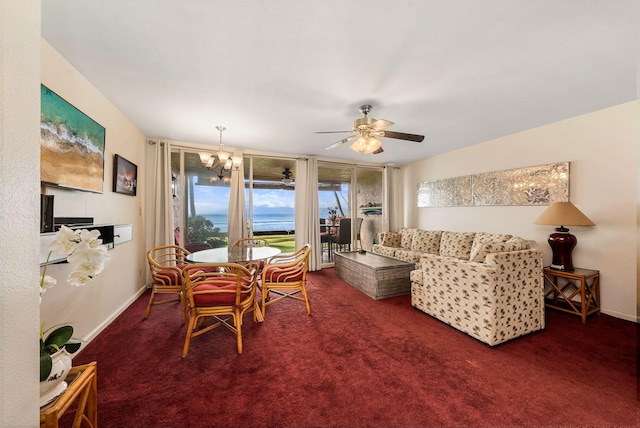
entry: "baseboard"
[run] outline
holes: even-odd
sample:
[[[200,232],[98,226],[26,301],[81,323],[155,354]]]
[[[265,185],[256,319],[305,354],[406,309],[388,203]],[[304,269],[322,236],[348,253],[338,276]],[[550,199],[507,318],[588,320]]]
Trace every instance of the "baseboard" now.
[[[636,323],[640,323],[640,316],[637,315],[639,314],[631,314],[621,313],[616,311],[606,310],[601,308],[601,313],[617,318]]]

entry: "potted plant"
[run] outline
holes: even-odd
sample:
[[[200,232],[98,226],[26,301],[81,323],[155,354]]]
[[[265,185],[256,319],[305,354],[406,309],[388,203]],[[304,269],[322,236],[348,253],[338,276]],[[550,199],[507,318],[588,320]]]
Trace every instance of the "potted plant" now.
[[[49,245],[49,253],[45,263],[40,282],[40,300],[47,289],[52,287],[57,283],[56,279],[46,274],[52,252],[66,255],[68,263],[72,266],[72,270],[67,279],[68,283],[75,286],[83,286],[100,274],[109,258],[106,247],[99,238],[100,234],[99,230],[74,230],[63,225],[56,234],[55,240]],[[45,404],[63,392],[66,388],[65,378],[71,367],[71,355],[80,349],[81,341],[73,337],[73,327],[69,325],[58,325],[46,330],[42,324],[40,331],[40,387],[41,405]]]

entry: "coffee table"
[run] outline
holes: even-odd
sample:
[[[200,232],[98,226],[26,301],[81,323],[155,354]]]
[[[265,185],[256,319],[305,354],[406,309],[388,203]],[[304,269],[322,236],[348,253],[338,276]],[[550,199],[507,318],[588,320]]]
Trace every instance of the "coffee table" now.
[[[350,252],[338,252],[334,254],[334,267],[336,276],[376,300],[410,293],[410,272],[415,269],[415,264],[369,252],[363,253],[354,251]]]

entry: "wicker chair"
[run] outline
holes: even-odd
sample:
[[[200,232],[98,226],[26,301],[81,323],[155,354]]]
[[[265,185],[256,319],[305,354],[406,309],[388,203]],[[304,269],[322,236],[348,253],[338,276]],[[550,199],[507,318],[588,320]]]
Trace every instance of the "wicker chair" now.
[[[182,322],[186,322],[186,301],[183,286],[182,275],[182,271],[186,264],[185,258],[190,252],[180,246],[174,245],[166,245],[152,248],[146,253],[152,279],[150,299],[146,310],[145,319],[150,316],[152,306],[180,301],[182,309]],[[156,299],[158,294],[176,294],[178,299]]]
[[[306,277],[308,266],[309,256],[311,252],[311,247],[309,243],[293,253],[287,254],[282,254],[272,257],[263,267],[261,279],[261,288],[262,292],[261,303],[262,317],[265,317],[266,306],[273,304],[285,298],[291,298],[297,300],[304,301],[307,313],[310,314],[310,306],[306,289]],[[275,293],[278,297],[271,299],[270,293]],[[302,297],[296,295],[302,293]]]
[[[189,319],[188,328],[183,349],[182,359],[188,355],[191,339],[221,326],[225,327],[236,335],[238,355],[242,353],[242,326],[244,313],[253,309],[253,321],[255,322],[260,311],[256,298],[257,269],[252,265],[250,270],[240,264],[232,263],[203,263],[191,265],[183,271],[183,278],[189,306]],[[209,317],[213,318],[213,324],[198,323],[199,318]]]

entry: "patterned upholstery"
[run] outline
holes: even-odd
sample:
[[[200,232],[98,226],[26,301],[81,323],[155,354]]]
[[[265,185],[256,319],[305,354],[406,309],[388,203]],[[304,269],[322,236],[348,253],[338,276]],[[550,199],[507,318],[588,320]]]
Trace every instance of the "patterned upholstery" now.
[[[535,242],[505,234],[435,231],[404,228],[398,233],[386,232],[379,235],[379,244],[373,245],[373,252],[407,261],[416,263],[416,269],[411,272],[411,302],[414,307],[489,345],[494,345],[545,328],[542,269],[542,255]]]
[[[385,232],[379,234],[379,241],[381,246],[391,247],[396,248],[400,248],[401,244],[402,235],[400,233],[392,232]]]
[[[394,247],[385,246],[378,244],[374,244],[372,247],[372,252],[382,255],[390,257],[395,257],[395,254],[398,249]]]
[[[495,345],[531,332],[543,329],[545,325],[542,270],[542,254],[538,248],[517,251],[489,253],[484,263],[471,262],[449,257],[426,255],[421,260],[421,270],[412,272],[411,300],[414,307],[489,345]],[[419,272],[422,272],[422,284],[419,280]]]
[[[401,248],[406,249],[411,249],[414,234],[417,229],[409,228],[402,228],[400,229],[401,239]]]
[[[471,261],[479,262],[483,262],[488,252],[482,252],[483,248],[487,243],[495,241],[496,242],[504,242],[510,239],[512,235],[499,234],[495,234],[480,232],[476,233],[471,249],[469,259]]]
[[[477,253],[471,261],[484,262],[487,255],[491,253],[506,252],[523,250],[527,248],[527,244],[524,239],[517,237],[513,237],[505,242],[496,240],[486,242],[479,248]]]
[[[476,234],[472,232],[450,232],[444,231],[442,235],[440,247],[440,255],[447,257],[454,257],[461,260],[469,260],[472,245]]]
[[[403,261],[415,263],[419,262],[421,257],[424,255],[422,252],[408,249],[407,250],[403,249],[396,249],[393,257]]]
[[[422,253],[439,255],[442,235],[443,231],[431,231],[427,230],[417,229],[414,233],[411,248],[412,250],[422,252]]]

